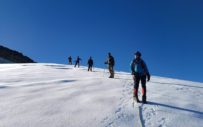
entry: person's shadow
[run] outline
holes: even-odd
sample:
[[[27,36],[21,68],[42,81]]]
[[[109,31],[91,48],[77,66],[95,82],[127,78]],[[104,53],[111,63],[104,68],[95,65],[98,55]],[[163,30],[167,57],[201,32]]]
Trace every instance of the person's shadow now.
[[[173,106],[171,105],[163,104],[155,102],[152,102],[148,101],[147,104],[150,105],[156,105],[168,108],[179,110],[186,112],[195,113],[193,114],[201,115],[202,118],[203,116],[203,112],[202,111],[198,111],[191,109],[184,108],[180,107]]]
[[[179,110],[185,112],[189,112],[195,114],[196,117],[201,118],[203,117],[203,112],[202,111],[198,111],[191,109],[183,108],[169,105],[165,104],[158,103],[156,102],[152,102],[148,101],[146,105],[159,106],[160,106],[173,109]],[[144,119],[142,107],[143,105],[139,107],[139,113],[140,111],[139,115],[141,116],[139,116],[141,121],[142,127],[145,127],[145,120]]]
[[[167,83],[161,82],[149,81],[152,83],[158,84],[169,85],[182,86],[187,87],[198,88],[203,89],[203,87],[201,86],[194,86],[186,84],[174,83]]]

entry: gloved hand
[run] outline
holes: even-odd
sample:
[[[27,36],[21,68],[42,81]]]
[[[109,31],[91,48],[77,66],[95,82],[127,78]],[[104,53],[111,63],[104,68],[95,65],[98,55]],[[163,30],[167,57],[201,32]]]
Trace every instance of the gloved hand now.
[[[147,81],[149,82],[151,77],[149,73],[147,73]]]
[[[131,72],[131,75],[135,75],[135,72]]]

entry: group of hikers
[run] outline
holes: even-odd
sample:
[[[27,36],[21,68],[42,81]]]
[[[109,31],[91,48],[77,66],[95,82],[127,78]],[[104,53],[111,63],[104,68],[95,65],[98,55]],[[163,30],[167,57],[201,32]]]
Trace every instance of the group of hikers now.
[[[138,97],[139,84],[141,80],[142,92],[142,103],[146,103],[147,102],[146,91],[147,93],[146,86],[146,81],[150,81],[150,74],[148,70],[148,68],[146,64],[142,58],[141,59],[142,54],[138,51],[134,54],[135,56],[132,61],[130,66],[131,68],[131,73],[133,78],[134,84],[133,97],[136,102],[139,103],[141,102]],[[115,62],[114,58],[111,53],[108,53],[108,57],[106,61],[103,63],[108,65],[108,69],[110,74],[109,78],[114,78],[114,70]],[[94,63],[92,58],[91,55],[87,62],[88,66],[88,71],[92,71],[92,70]],[[78,56],[75,61],[75,67],[80,67],[80,62],[82,59]],[[70,65],[72,65],[72,58],[71,55],[68,59]]]
[[[92,58],[90,55],[90,58],[88,60],[88,71],[92,71],[93,65],[94,63]],[[83,60],[78,56],[75,61],[75,66],[73,67],[77,67],[77,65],[79,69],[80,65],[80,61]],[[70,56],[68,57],[69,65],[72,65],[72,57]]]

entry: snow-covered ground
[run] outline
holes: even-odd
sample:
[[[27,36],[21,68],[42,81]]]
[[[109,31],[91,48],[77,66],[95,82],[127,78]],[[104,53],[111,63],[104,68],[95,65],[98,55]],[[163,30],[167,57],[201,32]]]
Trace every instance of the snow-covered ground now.
[[[72,66],[56,64],[2,64],[0,67],[0,127],[203,127],[203,83],[199,83],[152,76],[151,80],[147,85],[147,96],[149,103],[144,105],[140,104],[133,104],[132,93],[133,83],[130,73],[118,72],[117,71],[115,79],[109,79],[107,71],[103,69],[94,69],[94,72],[87,72],[87,67],[75,68]]]

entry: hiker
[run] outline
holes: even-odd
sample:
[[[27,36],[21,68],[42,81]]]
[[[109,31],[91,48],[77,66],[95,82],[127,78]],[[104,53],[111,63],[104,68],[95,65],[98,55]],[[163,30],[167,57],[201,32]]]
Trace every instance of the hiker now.
[[[72,57],[70,56],[68,57],[69,65],[72,65]]]
[[[80,65],[81,58],[78,56],[75,62],[75,66],[76,68],[77,64],[79,69]]]
[[[91,71],[92,73],[92,69],[94,62],[93,64],[93,60],[91,56],[88,61],[88,71]]]
[[[114,78],[114,67],[115,63],[114,58],[111,54],[112,53],[108,53],[108,58],[106,62],[104,63],[109,65],[108,66],[108,67],[110,74],[109,78]]]
[[[149,80],[150,82],[150,76],[147,66],[144,61],[143,61],[141,57],[141,54],[138,50],[135,54],[135,58],[133,60],[131,64],[131,69],[133,77],[134,83],[134,90],[133,94],[134,100],[138,102],[139,103],[140,101],[138,97],[139,83],[141,80],[142,90],[142,102],[145,103],[147,102],[146,91],[147,93],[146,88],[146,78],[148,82]]]

